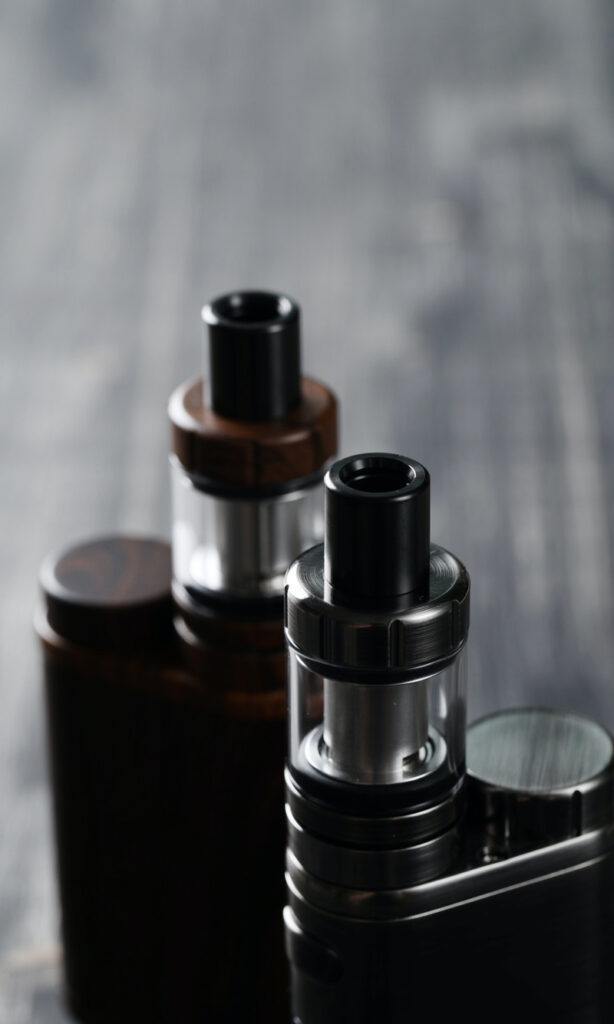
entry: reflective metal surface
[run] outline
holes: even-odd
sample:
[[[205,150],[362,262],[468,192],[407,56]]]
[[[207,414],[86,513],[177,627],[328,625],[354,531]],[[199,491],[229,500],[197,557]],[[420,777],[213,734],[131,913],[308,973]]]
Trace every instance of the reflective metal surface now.
[[[356,672],[382,671],[389,677],[395,670],[402,681],[413,671],[419,678],[428,666],[441,667],[456,656],[468,637],[470,581],[464,565],[450,552],[435,544],[430,544],[429,600],[413,603],[402,597],[386,603],[347,604],[332,594],[324,576],[324,549],[319,547],[306,552],[290,567],[287,577],[287,628],[289,640],[305,657],[346,669],[352,679]]]
[[[323,760],[326,766],[324,770],[352,782],[367,784],[392,782],[406,777],[430,759],[427,747],[428,727],[428,697],[426,679],[380,685],[369,683],[358,683],[324,679]]]
[[[387,680],[384,674],[363,673],[358,681],[319,673],[290,645],[288,649],[289,762],[318,801],[331,801],[338,813],[347,813],[353,805],[360,815],[379,805],[378,813],[403,813],[440,800],[456,786],[465,764],[465,702],[467,647],[463,645],[456,659],[433,673],[412,674],[410,678],[398,682]],[[325,788],[334,781],[335,794]],[[327,670],[336,673],[336,665]]]
[[[359,721],[355,724],[347,720],[344,728],[329,731],[327,739],[326,720],[326,704],[324,727],[313,730],[305,742],[305,754],[309,763],[319,771],[334,778],[358,785],[367,786],[417,781],[438,770],[446,758],[446,743],[436,730],[428,730],[428,720],[420,717],[418,724],[420,731],[418,738],[415,719],[395,716],[395,706],[391,704],[389,717],[383,721],[373,693],[369,693]],[[386,757],[386,749],[382,738],[388,730],[398,742],[393,756]],[[333,724],[342,723],[347,711],[345,705],[337,699]],[[420,708],[421,716],[426,710],[426,694],[423,694],[424,706]],[[368,715],[373,706],[373,716]],[[371,686],[372,691],[380,690]]]
[[[462,866],[457,872],[404,890],[361,891],[323,882],[312,873],[301,872],[291,854],[288,859],[288,906],[285,914],[287,947],[292,967],[292,1011],[299,1024],[374,1024],[407,1024],[408,1020],[443,1021],[463,1019],[501,1024],[541,1024],[555,1020],[570,1024],[608,1024],[614,1005],[614,854],[611,828],[478,869]]]
[[[286,813],[288,825],[288,847],[307,874],[345,889],[362,891],[402,889],[434,879],[449,869],[458,851],[458,831],[454,826],[437,835],[409,845],[392,845],[388,848],[381,847],[376,850],[347,846],[308,833],[295,818],[287,804]]]
[[[175,577],[190,589],[244,596],[269,596],[282,595],[286,568],[302,551],[319,542],[323,533],[322,482],[310,480],[309,485],[291,492],[263,498],[236,497],[213,494],[198,488],[187,474],[172,461],[173,510],[173,553]]]
[[[457,786],[445,799],[429,806],[399,814],[370,814],[364,800],[358,812],[341,814],[332,808],[313,801],[298,785],[290,770],[286,767],[285,776],[287,805],[294,818],[307,830],[346,845],[354,844],[367,848],[375,849],[388,846],[400,846],[422,841],[440,833],[453,826],[464,809],[464,796],[462,784]]]
[[[600,726],[576,716],[543,709],[520,709],[493,715],[470,728],[466,814],[436,824],[443,807],[426,808],[424,830],[416,812],[398,818],[351,817],[309,799],[286,774],[288,823],[286,937],[292,972],[292,1008],[298,1024],[335,1024],[344,1018],[358,1024],[405,1024],[408,1014],[446,1019],[460,1009],[478,1020],[493,1018],[502,1024],[558,1019],[570,1024],[598,1024],[611,1020],[614,1003],[614,819],[612,739]],[[480,984],[466,986],[475,975]]]
[[[483,830],[486,854],[496,858],[509,856],[520,849],[573,837],[611,822],[614,812],[614,746],[611,735],[597,723],[577,715],[544,708],[519,708],[492,714],[472,724],[467,732],[467,775],[470,798],[470,812],[474,827]]]
[[[473,776],[488,784],[512,790],[537,793],[582,785],[605,769],[612,758],[614,751],[612,739],[606,730],[595,722],[577,715],[543,708],[520,708],[506,710],[485,717],[469,726],[467,738],[467,755],[468,769]]]
[[[393,888],[353,889],[346,885],[327,882],[308,871],[290,848],[286,854],[286,880],[291,896],[326,911],[359,920],[393,921],[435,913],[461,900],[469,902],[482,899],[501,890],[512,891],[551,873],[579,868],[611,852],[614,846],[614,827],[610,826],[564,842],[542,847],[509,859],[492,862],[476,862],[472,856],[460,858],[454,869],[425,883]]]

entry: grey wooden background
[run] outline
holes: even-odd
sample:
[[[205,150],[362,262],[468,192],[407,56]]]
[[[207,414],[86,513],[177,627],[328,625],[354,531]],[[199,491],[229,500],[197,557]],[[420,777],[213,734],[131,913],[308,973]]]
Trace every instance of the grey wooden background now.
[[[50,547],[108,529],[168,532],[165,401],[173,385],[200,368],[200,304],[222,290],[244,285],[286,289],[303,303],[305,368],[335,385],[343,401],[343,451],[380,448],[404,451],[427,463],[433,478],[434,537],[464,558],[474,577],[470,713],[528,700],[579,709],[614,726],[614,652],[612,568],[614,477],[614,47],[612,6],[605,0],[392,0],[378,4],[232,0],[7,0],[0,9],[0,366],[0,560],[0,1021],[5,1024],[45,1024],[65,1020],[56,997],[57,928],[37,653],[31,627],[38,563]]]

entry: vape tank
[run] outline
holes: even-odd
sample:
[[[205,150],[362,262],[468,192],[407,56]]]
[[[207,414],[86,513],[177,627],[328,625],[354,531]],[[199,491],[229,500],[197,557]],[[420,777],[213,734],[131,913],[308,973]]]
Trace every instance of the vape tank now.
[[[286,632],[289,654],[289,754],[286,783],[288,901],[284,913],[294,1024],[403,1024],[415,1020],[446,1021],[464,1012],[474,1020],[604,1022],[614,1018],[614,749],[608,732],[578,716],[542,709],[512,710],[485,718],[466,730],[466,644],[469,621],[469,579],[463,564],[448,551],[429,542],[429,473],[416,461],[397,455],[365,454],[336,462],[325,476],[325,543],[300,556],[287,573]]]
[[[322,538],[321,482],[327,462],[336,452],[336,401],[329,388],[300,374],[300,308],[286,296],[259,292],[239,292],[216,299],[202,311],[208,334],[208,365],[204,380],[189,381],[172,395],[169,408],[172,427],[173,557],[177,603],[188,614],[221,616],[221,611],[229,608],[233,617],[280,618],[283,613],[283,581],[289,563],[301,552]]]
[[[204,309],[207,354],[204,378],[186,382],[170,398],[173,517],[173,595],[180,656],[207,708],[193,724],[189,775],[196,780],[187,799],[178,785],[172,831],[185,839],[175,859],[176,886],[168,934],[174,935],[189,926],[192,942],[176,969],[176,1020],[287,1022],[287,973],[282,926],[284,841],[283,770],[285,751],[286,670],[283,629],[283,580],[290,561],[323,537],[322,480],[337,443],[337,399],[325,385],[300,375],[300,309],[288,296],[263,292],[239,292],[219,297]],[[195,995],[181,1002],[186,989]]]

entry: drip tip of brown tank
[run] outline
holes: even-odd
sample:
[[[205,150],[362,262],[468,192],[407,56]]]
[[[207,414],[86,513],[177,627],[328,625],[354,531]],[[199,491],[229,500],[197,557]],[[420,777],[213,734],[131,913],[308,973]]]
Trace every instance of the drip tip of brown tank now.
[[[211,407],[218,415],[237,420],[260,421],[281,419],[300,403],[300,309],[296,302],[285,295],[259,291],[227,293],[203,307],[202,318],[208,332],[209,370],[206,380],[209,385]]]

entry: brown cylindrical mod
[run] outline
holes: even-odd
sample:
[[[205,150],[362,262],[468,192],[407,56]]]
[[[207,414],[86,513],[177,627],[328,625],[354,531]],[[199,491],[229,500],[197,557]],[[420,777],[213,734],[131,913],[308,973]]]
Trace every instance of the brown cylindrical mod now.
[[[42,599],[35,622],[42,645],[67,1003],[84,1024],[174,1024],[180,1021],[286,1020],[284,963],[279,949],[282,877],[278,846],[283,840],[278,782],[285,749],[282,729],[284,666],[277,650],[254,655],[202,644],[177,622],[185,657],[180,662],[172,615],[170,547],[161,541],[111,536],[79,545],[48,557],[41,570]]]
[[[176,803],[176,835],[191,829],[193,838],[177,856],[184,866],[184,886],[175,895],[175,930],[189,917],[200,916],[192,959],[178,966],[176,986],[186,985],[203,995],[197,1020],[287,1023],[289,1011],[282,923],[285,828],[282,770],[286,751],[283,591],[286,568],[299,553],[321,540],[323,529],[323,475],[337,448],[337,405],[329,388],[300,374],[300,310],[288,296],[261,292],[238,292],[218,298],[203,310],[207,354],[204,379],[191,380],[174,391],[169,404],[173,501],[173,594],[176,611],[175,625],[183,664],[212,700],[207,739],[194,766],[204,780],[201,814],[194,819],[192,808]]]
[[[200,711],[200,698],[193,680],[179,666],[172,626],[170,546],[159,540],[107,536],[49,556],[41,569],[42,600],[36,614],[36,626],[43,648],[48,732],[67,1001],[79,1019],[92,1024],[164,1019],[166,950],[170,947],[164,923],[168,916],[168,892],[174,883],[167,870],[170,848],[167,826],[170,794],[179,777],[193,787],[198,780],[188,777],[185,738],[194,714]]]

